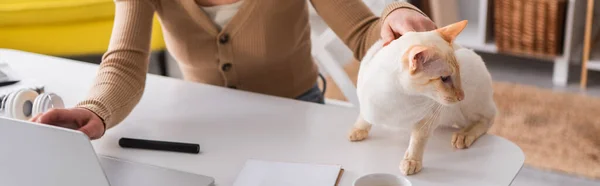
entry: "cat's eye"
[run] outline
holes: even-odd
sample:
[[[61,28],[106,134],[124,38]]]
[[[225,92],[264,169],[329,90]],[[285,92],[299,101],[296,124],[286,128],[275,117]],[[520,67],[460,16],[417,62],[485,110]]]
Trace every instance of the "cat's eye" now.
[[[441,76],[440,79],[444,82],[448,82],[450,80],[450,76]]]

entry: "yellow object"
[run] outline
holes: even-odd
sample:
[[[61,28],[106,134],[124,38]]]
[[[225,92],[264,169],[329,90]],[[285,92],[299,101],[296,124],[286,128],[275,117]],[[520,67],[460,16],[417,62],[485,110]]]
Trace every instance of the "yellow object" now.
[[[112,31],[115,9],[113,0],[0,0],[0,48],[8,48],[50,55],[65,56],[88,55],[94,55],[103,54],[107,49]],[[155,17],[153,27],[151,50],[163,50],[165,46],[159,20]]]

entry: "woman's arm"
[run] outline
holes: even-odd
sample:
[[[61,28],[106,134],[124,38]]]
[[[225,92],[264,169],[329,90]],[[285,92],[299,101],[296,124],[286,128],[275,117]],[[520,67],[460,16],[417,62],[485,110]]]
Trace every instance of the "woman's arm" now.
[[[395,2],[390,4],[385,8],[380,17],[375,16],[370,9],[366,6],[362,0],[311,0],[311,2],[317,12],[324,20],[328,25],[342,40],[353,52],[356,59],[361,60],[371,45],[381,38],[381,29],[383,24],[383,20],[393,11],[402,8],[408,8],[416,11],[426,16],[423,12],[411,4],[404,2]]]
[[[154,8],[150,2],[142,0],[115,0],[116,6],[114,24],[109,46],[107,52],[103,55],[101,64],[94,83],[86,99],[77,104],[76,107],[85,108],[93,112],[103,120],[105,125],[105,129],[111,128],[125,118],[137,104],[141,98],[145,87],[146,74],[148,69],[151,37]]]

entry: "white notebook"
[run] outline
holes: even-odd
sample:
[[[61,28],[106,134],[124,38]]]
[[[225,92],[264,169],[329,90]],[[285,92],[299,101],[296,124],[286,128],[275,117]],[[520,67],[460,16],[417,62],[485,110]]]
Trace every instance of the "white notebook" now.
[[[335,186],[342,169],[340,165],[331,165],[317,164],[301,163],[279,162],[256,160],[248,160],[243,168],[238,175],[233,185],[234,186],[316,186]]]

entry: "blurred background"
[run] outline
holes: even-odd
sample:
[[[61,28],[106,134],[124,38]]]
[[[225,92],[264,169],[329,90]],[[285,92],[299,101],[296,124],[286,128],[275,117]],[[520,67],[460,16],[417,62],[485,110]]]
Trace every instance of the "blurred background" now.
[[[490,133],[504,137],[514,142],[522,148],[526,156],[526,164],[512,185],[600,185],[600,99],[600,39],[600,2],[593,3],[594,0],[407,0],[429,15],[440,27],[461,20],[469,20],[469,24],[457,40],[458,44],[473,49],[483,57],[494,79],[495,97],[501,112]],[[99,64],[108,44],[113,26],[114,4],[113,0],[0,0],[0,48],[8,48],[72,59],[88,63]],[[354,92],[358,63],[352,56],[350,51],[311,8],[313,55],[329,82],[326,94],[328,100],[351,106],[357,101]],[[152,37],[152,53],[149,74],[181,78],[177,64],[165,48],[160,23],[155,18]],[[377,16],[391,0],[363,0]]]

